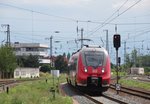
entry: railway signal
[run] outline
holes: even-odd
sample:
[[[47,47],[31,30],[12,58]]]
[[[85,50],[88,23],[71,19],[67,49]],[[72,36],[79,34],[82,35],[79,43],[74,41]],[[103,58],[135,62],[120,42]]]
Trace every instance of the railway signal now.
[[[118,49],[121,45],[120,42],[120,38],[121,38],[119,34],[115,34],[113,38],[114,47],[115,47],[117,51]]]
[[[116,49],[116,59],[117,73],[117,81],[116,86],[117,94],[119,94],[120,86],[120,84],[118,82],[119,78],[118,73],[119,69],[118,68],[118,62],[120,65],[120,58],[118,56],[118,50],[121,45],[120,42],[121,44],[121,38],[120,34],[115,34],[113,37],[113,42],[114,46]]]

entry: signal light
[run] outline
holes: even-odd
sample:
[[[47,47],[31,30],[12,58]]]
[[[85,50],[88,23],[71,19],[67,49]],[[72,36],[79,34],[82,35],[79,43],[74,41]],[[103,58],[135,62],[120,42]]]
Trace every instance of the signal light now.
[[[119,34],[115,34],[113,37],[113,40],[114,46],[116,49],[117,51],[120,46],[121,46],[120,41],[120,35]]]

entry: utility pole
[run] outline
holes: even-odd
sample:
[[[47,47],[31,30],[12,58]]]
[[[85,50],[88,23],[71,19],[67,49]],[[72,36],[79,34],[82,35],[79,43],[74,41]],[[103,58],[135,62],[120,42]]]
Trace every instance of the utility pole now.
[[[77,49],[78,49],[78,43],[76,39],[75,40],[75,41]]]
[[[84,31],[82,27],[81,29],[81,49],[83,46],[83,31]]]
[[[7,27],[7,31],[5,31],[7,34],[7,38],[6,45],[9,46],[10,46],[10,25],[8,24],[4,24],[0,25],[3,27]]]
[[[126,65],[126,40],[124,43],[124,62]]]
[[[52,51],[52,41],[53,37],[51,35],[50,40],[50,56],[51,62],[51,66],[53,66],[53,62]]]
[[[108,30],[103,30],[106,31],[106,49],[109,54],[109,48],[108,35]]]
[[[49,40],[49,46],[50,52],[49,50],[50,54],[49,52],[50,56],[50,65],[53,66],[52,62],[53,64],[52,51],[52,42],[53,36],[50,36],[50,38],[46,38],[44,39]]]
[[[53,43],[52,45],[53,41],[52,43],[53,37],[51,34],[50,38],[45,38],[51,41],[48,42],[50,42],[49,46],[50,44],[50,63],[51,67],[54,67],[55,66],[53,60],[52,52],[54,51],[52,51],[53,47]],[[51,70],[52,74],[51,72],[52,76],[53,84],[53,88],[52,86],[50,90],[51,91],[53,95],[53,99],[55,99],[55,92],[54,83],[55,85],[54,78],[54,70]],[[59,33],[59,31],[55,31],[55,33]],[[58,42],[60,41],[56,41],[54,42]]]

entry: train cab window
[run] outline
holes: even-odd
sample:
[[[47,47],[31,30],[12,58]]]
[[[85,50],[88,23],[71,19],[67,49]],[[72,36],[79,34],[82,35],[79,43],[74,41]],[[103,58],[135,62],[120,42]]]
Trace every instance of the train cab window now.
[[[102,52],[84,52],[84,62],[86,66],[93,66],[94,67],[103,66],[104,58],[104,53]]]

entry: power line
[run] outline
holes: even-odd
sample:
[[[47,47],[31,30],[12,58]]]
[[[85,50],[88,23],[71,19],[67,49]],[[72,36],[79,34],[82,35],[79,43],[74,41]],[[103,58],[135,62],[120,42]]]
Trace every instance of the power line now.
[[[22,10],[36,13],[49,16],[59,18],[68,20],[73,21],[78,21],[76,20],[71,18],[59,16],[48,14],[41,12],[28,9],[16,6],[8,4],[2,3],[0,3],[0,5],[14,8]]]
[[[19,38],[20,38],[24,40],[25,41],[32,42],[33,38],[31,36],[30,39],[27,35],[26,37],[25,34],[20,33],[16,32],[12,32],[11,30],[12,35],[14,35],[16,37],[12,37],[13,40],[14,38],[16,42],[16,38]],[[57,39],[57,41],[59,37],[59,40],[64,43],[65,41],[65,44],[68,39],[69,39],[69,40],[73,42],[74,41],[76,40],[70,40],[71,39],[75,37],[67,37],[59,36]],[[36,38],[36,41],[34,38],[34,41],[38,42],[41,41],[41,36],[42,36],[44,35],[32,35],[35,36],[40,37],[40,39],[38,38]],[[62,39],[66,38],[65,39],[67,40],[62,41]],[[45,37],[47,36],[47,35],[43,36]],[[56,38],[56,36],[54,37]],[[19,36],[18,37],[18,35],[19,35]],[[18,40],[19,40],[20,39],[18,39]],[[17,37],[16,36],[17,35]]]
[[[119,10],[129,1],[127,0],[118,8],[120,9],[118,9],[109,17],[101,24],[103,26],[101,26],[96,27],[94,32],[90,33],[92,34],[99,30],[99,27],[101,28],[105,25],[108,24],[110,22],[107,23],[107,21],[113,17],[118,11],[119,13]]]
[[[133,37],[137,37],[143,35],[145,35],[145,33],[149,33],[150,31],[150,30],[145,31],[143,32],[130,37],[130,39]],[[124,41],[126,41],[125,39]]]
[[[124,18],[118,18],[121,19],[129,19],[138,18],[149,17],[150,15],[150,14],[144,14],[146,15],[141,15],[132,17]]]
[[[55,36],[55,38],[65,39],[63,38],[68,39],[76,38],[72,36],[73,37],[69,36],[71,37],[66,36],[68,37],[62,36],[57,36],[59,37]],[[21,34],[19,30],[19,32],[17,31],[9,31],[12,33],[18,35],[26,36],[26,34],[22,33]],[[45,37],[49,35],[43,35],[45,34],[39,35],[35,35],[35,34],[32,36],[39,37],[44,36]],[[3,32],[3,31],[2,30],[2,32]],[[30,30],[30,32],[31,32],[31,31]],[[28,36],[27,35],[27,37],[28,37]]]
[[[140,23],[105,23],[108,25],[117,25],[115,24],[120,25],[150,25],[150,23],[140,22],[142,23],[138,22]],[[102,26],[104,22],[102,22],[90,21],[90,23],[101,24]],[[80,22],[88,22],[86,21],[77,21]]]
[[[109,17],[105,20],[103,24],[105,24],[109,19],[113,17],[113,15],[114,15],[118,12],[119,12],[119,10],[129,1],[127,0],[118,8],[120,9],[116,9],[118,10],[116,11]]]
[[[115,23],[118,25],[150,25],[150,23]],[[115,25],[114,22],[113,25]]]
[[[118,17],[126,12],[137,4],[142,0],[139,0],[125,10],[113,18],[107,22],[106,21],[103,25],[102,23],[102,26],[98,26],[90,35],[93,35],[93,33],[97,32],[97,31],[106,25],[114,20]]]

